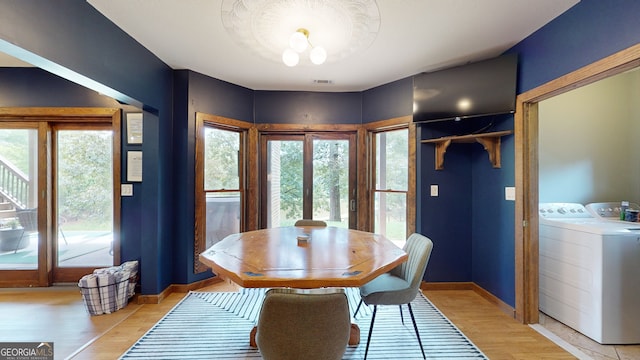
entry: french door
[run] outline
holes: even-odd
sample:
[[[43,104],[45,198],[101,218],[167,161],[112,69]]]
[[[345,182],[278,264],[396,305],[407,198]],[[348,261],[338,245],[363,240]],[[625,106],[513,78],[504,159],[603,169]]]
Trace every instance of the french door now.
[[[53,155],[53,210],[52,217],[57,231],[54,237],[53,250],[53,272],[54,282],[75,282],[84,274],[92,272],[96,268],[114,265],[113,255],[114,229],[114,206],[113,151],[112,147],[113,137],[110,125],[92,124],[54,124],[53,129],[52,145]]]
[[[268,228],[293,225],[297,219],[312,219],[325,221],[332,226],[351,228],[356,228],[356,137],[354,133],[307,133],[305,134],[266,134],[261,136],[261,224],[261,228]]]
[[[69,109],[55,108],[18,109],[25,112],[18,118],[0,116],[0,286],[47,286],[54,283],[77,282],[79,278],[97,268],[110,266],[119,262],[119,208],[120,144],[120,111],[112,109],[79,109],[87,114],[68,117]]]

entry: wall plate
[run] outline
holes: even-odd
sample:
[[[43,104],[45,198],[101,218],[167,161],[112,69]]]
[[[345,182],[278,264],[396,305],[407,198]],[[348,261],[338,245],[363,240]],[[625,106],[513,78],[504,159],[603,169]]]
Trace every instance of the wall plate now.
[[[121,196],[133,196],[133,184],[121,184]]]

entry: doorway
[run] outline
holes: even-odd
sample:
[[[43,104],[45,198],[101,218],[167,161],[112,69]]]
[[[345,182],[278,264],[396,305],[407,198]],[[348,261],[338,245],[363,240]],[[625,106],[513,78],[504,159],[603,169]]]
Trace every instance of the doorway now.
[[[31,286],[48,286],[56,283],[77,282],[81,277],[97,268],[110,266],[119,263],[120,174],[120,109],[16,108],[2,108],[0,112],[0,225],[3,237],[10,232],[19,233],[10,247],[0,250],[0,286],[22,287]]]
[[[521,145],[515,149],[516,188],[520,190],[516,195],[515,231],[516,237],[515,251],[516,273],[516,319],[524,323],[538,323],[538,227],[539,176],[538,167],[538,102],[545,100],[568,91],[635,68],[640,64],[640,43],[547,83],[539,87],[518,95],[516,110],[514,117],[516,143]]]
[[[297,219],[307,219],[322,220],[333,226],[347,228],[355,228],[357,223],[356,184],[356,137],[355,133],[307,133],[305,134],[266,134],[261,137],[261,177],[263,181],[261,187],[261,225],[265,228],[293,225]]]

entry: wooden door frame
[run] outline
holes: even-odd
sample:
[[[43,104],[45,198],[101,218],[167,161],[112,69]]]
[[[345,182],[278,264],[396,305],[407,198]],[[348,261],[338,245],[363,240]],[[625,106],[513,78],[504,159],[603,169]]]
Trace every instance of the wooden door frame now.
[[[110,122],[113,130],[113,200],[114,208],[113,241],[114,247],[113,258],[114,264],[120,264],[120,223],[121,209],[120,205],[121,153],[121,108],[56,108],[50,107],[34,108],[12,107],[0,107],[0,122],[29,123],[38,122],[38,133],[39,143],[51,144],[51,135],[50,122]],[[53,236],[52,229],[57,229],[57,226],[53,226],[52,211],[52,199],[53,183],[49,176],[42,176],[38,175],[38,191],[41,196],[38,203],[38,230],[40,234],[44,234],[45,241],[40,242],[38,246],[38,267],[34,270],[6,270],[2,280],[0,286],[51,286],[53,281],[53,256],[52,252]],[[38,147],[38,169],[51,169],[51,155],[49,150]]]
[[[96,266],[60,266],[57,256],[58,250],[60,243],[59,234],[61,234],[60,225],[58,221],[59,209],[57,205],[59,200],[58,185],[59,169],[58,165],[60,160],[58,134],[61,131],[72,131],[77,132],[98,130],[103,132],[111,131],[112,137],[121,136],[113,131],[114,126],[111,122],[101,118],[83,118],[78,120],[79,123],[62,122],[55,120],[49,122],[49,129],[51,133],[51,160],[50,164],[51,184],[51,230],[52,240],[54,243],[52,249],[54,251],[52,255],[52,283],[71,283],[76,282],[84,275],[93,272]],[[116,220],[115,216],[116,208],[116,204],[119,204],[119,196],[112,195],[112,203],[114,207],[112,234],[113,238],[112,248],[114,257],[113,263],[107,266],[115,265],[120,263],[120,250],[119,241],[116,241],[116,235],[113,229],[116,225]],[[112,154],[112,166],[116,165],[116,160],[113,138],[111,144]],[[113,177],[112,191],[116,188],[120,189],[120,181],[116,187],[115,180]],[[112,171],[112,177],[116,176],[119,172]],[[119,255],[115,257],[116,251]]]
[[[630,47],[519,95],[516,100],[516,111],[514,115],[515,155],[515,177],[516,193],[515,216],[515,285],[516,319],[525,324],[537,323],[539,311],[538,296],[538,258],[539,252],[538,229],[539,224],[538,205],[539,194],[538,183],[538,102],[640,66],[640,43]]]

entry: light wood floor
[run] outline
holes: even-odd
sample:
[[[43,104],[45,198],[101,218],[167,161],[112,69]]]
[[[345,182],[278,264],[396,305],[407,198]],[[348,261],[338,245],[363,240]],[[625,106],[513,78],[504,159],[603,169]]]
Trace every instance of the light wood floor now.
[[[185,293],[173,293],[157,305],[140,305],[131,303],[121,310],[109,315],[89,316],[85,309],[77,287],[55,287],[42,289],[0,289],[0,341],[43,341],[54,342],[55,359],[116,359],[184,297]],[[496,307],[471,290],[438,290],[425,292],[426,296],[468,337],[491,359],[576,359],[574,357],[528,326],[520,324],[500,311]],[[210,291],[237,291],[233,285],[222,282],[199,290]]]

